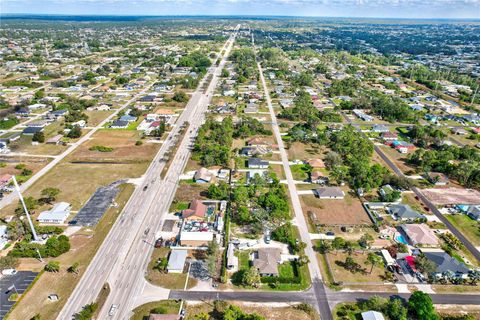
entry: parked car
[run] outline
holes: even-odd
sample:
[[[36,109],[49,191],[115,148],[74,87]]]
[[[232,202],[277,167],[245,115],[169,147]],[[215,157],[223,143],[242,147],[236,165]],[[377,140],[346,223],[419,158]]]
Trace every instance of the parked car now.
[[[2,275],[13,275],[17,274],[17,270],[12,268],[8,268],[10,269],[3,269],[2,271]]]
[[[118,305],[114,304],[112,304],[112,306],[110,308],[108,315],[111,316],[115,315],[116,312],[118,308]]]

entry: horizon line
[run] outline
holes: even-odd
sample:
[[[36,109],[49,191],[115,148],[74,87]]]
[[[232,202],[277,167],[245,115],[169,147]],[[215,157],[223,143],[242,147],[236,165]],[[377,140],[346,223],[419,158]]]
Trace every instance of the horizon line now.
[[[172,14],[157,15],[143,14],[122,14],[108,13],[104,14],[88,13],[83,14],[73,13],[28,13],[16,12],[6,13],[0,13],[0,17],[5,16],[52,16],[63,17],[67,16],[76,17],[142,17],[150,18],[161,17],[263,17],[270,18],[268,17],[281,18],[331,18],[354,19],[380,19],[393,20],[397,19],[402,20],[461,20],[480,21],[480,18],[469,18],[437,17],[435,18],[431,17],[414,18],[406,17],[386,17],[376,16],[372,17],[364,16],[321,16],[283,15],[273,15],[263,14],[259,15],[253,14],[180,14],[176,15]]]

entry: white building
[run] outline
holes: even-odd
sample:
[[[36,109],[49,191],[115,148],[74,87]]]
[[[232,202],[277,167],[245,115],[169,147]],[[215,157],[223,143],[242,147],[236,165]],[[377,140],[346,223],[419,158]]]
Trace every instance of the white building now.
[[[70,214],[70,211],[71,207],[69,203],[64,202],[60,202],[56,204],[55,204],[51,210],[41,212],[37,219],[40,223],[59,224],[63,224]]]

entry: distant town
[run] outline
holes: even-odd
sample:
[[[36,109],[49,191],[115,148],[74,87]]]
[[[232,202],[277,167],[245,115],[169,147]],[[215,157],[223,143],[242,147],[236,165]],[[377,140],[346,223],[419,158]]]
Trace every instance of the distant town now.
[[[372,319],[444,319],[471,320],[480,318],[480,29],[479,21],[291,18],[197,17],[115,19],[87,18],[2,16],[0,35],[0,319],[147,319],[151,320]]]

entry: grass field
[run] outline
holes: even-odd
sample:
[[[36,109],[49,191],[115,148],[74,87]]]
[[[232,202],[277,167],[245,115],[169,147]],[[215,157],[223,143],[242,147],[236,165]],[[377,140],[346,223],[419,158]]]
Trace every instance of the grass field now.
[[[352,258],[360,265],[361,269],[357,272],[354,273],[346,269],[341,265],[345,260],[347,256],[347,253],[341,252],[332,252],[327,254],[327,257],[330,263],[332,270],[333,275],[336,281],[349,282],[347,283],[364,282],[383,282],[381,276],[385,273],[383,265],[381,266],[375,266],[372,271],[370,274],[371,265],[366,264],[367,257],[367,253],[363,254],[352,254]]]
[[[111,227],[133,192],[134,188],[131,184],[121,185],[121,191],[118,195],[116,201],[120,205],[116,208],[109,208],[98,224],[90,230],[82,229],[70,238],[71,246],[71,250],[57,258],[48,259],[48,260],[60,261],[61,269],[60,273],[43,273],[37,282],[10,314],[10,319],[29,319],[39,312],[41,319],[55,319],[87,267],[96,252],[111,228]],[[66,269],[75,262],[79,262],[79,275],[67,273]],[[55,302],[49,302],[47,296],[52,293],[56,293],[59,296],[59,300]],[[43,267],[42,263],[32,259],[26,259],[28,264],[36,261],[37,265],[37,270]]]
[[[87,126],[93,127],[96,126],[114,112],[114,110],[96,111],[95,110],[91,111],[87,110],[83,112],[88,116]]]
[[[289,143],[290,146],[287,151],[289,160],[305,160],[311,158],[316,158],[320,156],[323,152],[323,150],[317,146],[305,144],[299,142]]]
[[[294,180],[304,181],[305,180],[308,178],[308,169],[307,165],[301,164],[297,165],[291,165],[290,167],[293,177]]]
[[[148,317],[150,313],[155,310],[157,312],[162,310],[162,314],[178,314],[180,306],[180,302],[173,300],[164,300],[160,301],[148,303],[138,307],[133,310],[134,315],[129,320],[143,320]]]
[[[41,143],[37,145],[32,145],[32,137],[22,135],[17,141],[11,143],[10,146],[11,151],[17,153],[23,153],[31,155],[45,155],[52,156],[61,154],[65,150],[67,149],[67,146],[47,144],[45,143]],[[49,135],[45,134],[45,140],[47,140],[58,133]]]
[[[170,249],[164,247],[162,248],[156,248],[153,252],[148,266],[146,278],[149,282],[155,285],[160,286],[164,288],[171,289],[183,289],[187,278],[187,273],[170,273],[162,272],[158,270],[154,269],[154,267],[159,259],[163,258],[168,256]],[[197,283],[197,279],[189,278],[187,288],[193,288]]]
[[[444,215],[451,223],[455,225],[455,227],[461,231],[463,235],[469,239],[475,246],[480,246],[480,223],[471,219],[467,216],[462,214],[455,215]]]

